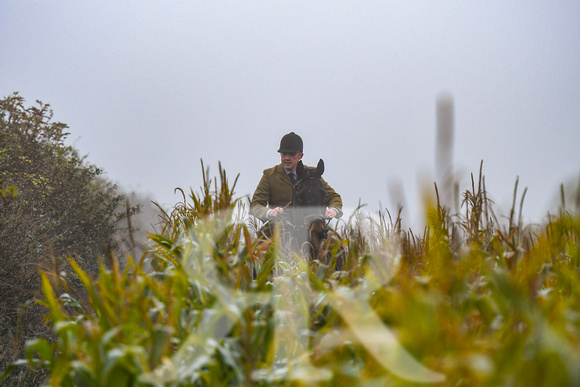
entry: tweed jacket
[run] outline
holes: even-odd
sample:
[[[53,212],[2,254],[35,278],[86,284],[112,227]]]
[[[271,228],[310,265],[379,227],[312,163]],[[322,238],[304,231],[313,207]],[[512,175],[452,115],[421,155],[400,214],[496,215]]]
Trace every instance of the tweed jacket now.
[[[293,185],[283,167],[281,163],[277,166],[264,170],[263,175],[252,197],[250,208],[250,214],[264,221],[268,220],[266,214],[269,209],[277,207],[285,207],[291,203],[293,195]],[[342,215],[342,201],[340,195],[322,179],[326,192],[326,206],[334,208],[338,210],[337,218]],[[308,169],[315,169],[311,167],[305,167]]]

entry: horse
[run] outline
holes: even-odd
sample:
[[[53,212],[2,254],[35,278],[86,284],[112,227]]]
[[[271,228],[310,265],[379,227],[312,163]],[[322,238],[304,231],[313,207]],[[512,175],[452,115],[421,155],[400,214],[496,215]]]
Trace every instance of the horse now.
[[[289,227],[295,248],[298,247],[299,252],[311,261],[317,260],[321,263],[330,264],[331,256],[326,247],[329,233],[328,223],[325,217],[326,207],[326,191],[321,177],[324,172],[324,161],[320,159],[315,169],[306,168],[300,160],[297,166],[296,171],[297,179],[294,185],[290,216],[291,227]],[[342,269],[344,264],[343,259],[339,258],[336,263],[336,269]]]
[[[289,211],[290,219],[286,227],[291,233],[294,250],[298,249],[303,255],[308,255],[311,259],[315,257],[319,243],[324,238],[326,229],[325,222],[325,200],[326,192],[322,182],[321,177],[324,171],[324,163],[321,158],[315,170],[306,169],[300,160],[297,166],[296,173],[297,178],[293,188],[293,195]]]

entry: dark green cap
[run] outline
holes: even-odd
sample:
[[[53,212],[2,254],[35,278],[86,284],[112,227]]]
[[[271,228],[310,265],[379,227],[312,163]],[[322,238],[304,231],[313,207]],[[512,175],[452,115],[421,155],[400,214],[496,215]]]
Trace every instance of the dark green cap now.
[[[284,153],[303,152],[303,142],[300,136],[294,133],[295,132],[291,132],[283,136],[280,143],[280,147],[278,152]]]

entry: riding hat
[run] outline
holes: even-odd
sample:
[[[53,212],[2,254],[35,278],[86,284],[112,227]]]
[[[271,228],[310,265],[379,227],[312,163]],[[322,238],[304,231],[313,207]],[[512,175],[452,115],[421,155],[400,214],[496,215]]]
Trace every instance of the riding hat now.
[[[294,133],[295,132],[290,132],[282,137],[280,144],[280,148],[277,152],[284,153],[303,152],[303,142],[300,136]]]

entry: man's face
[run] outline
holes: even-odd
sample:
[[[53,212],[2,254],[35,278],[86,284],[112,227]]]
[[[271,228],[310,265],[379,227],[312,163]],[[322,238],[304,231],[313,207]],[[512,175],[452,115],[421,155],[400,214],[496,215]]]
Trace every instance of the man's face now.
[[[302,158],[304,153],[300,152],[291,152],[287,153],[283,152],[280,152],[282,165],[288,171],[294,172],[298,163]]]

